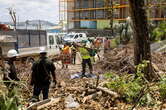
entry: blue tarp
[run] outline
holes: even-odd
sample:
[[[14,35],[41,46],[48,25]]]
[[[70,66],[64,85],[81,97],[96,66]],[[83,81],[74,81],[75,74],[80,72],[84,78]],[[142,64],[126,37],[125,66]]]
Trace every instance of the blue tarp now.
[[[82,78],[82,73],[80,72],[78,73],[76,73],[70,76],[71,79]],[[85,73],[85,77],[88,78],[97,78],[97,76],[94,74],[89,73]],[[103,76],[101,74],[99,77],[101,79],[103,79]]]

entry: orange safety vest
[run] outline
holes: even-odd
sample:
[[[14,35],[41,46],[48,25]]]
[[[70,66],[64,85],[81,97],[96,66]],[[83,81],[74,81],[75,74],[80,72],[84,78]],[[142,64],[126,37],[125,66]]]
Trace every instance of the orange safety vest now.
[[[67,46],[63,48],[63,54],[69,54],[70,53],[69,50],[70,48],[71,47]]]

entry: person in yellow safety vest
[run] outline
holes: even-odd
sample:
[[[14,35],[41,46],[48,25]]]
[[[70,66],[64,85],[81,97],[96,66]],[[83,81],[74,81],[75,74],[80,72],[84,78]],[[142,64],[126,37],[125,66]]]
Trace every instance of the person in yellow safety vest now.
[[[90,49],[86,47],[86,41],[83,41],[82,44],[83,45],[78,47],[78,51],[80,52],[82,59],[82,77],[86,77],[85,73],[86,71],[86,64],[88,64],[90,72],[92,75],[93,67],[92,69],[91,57],[88,49]]]

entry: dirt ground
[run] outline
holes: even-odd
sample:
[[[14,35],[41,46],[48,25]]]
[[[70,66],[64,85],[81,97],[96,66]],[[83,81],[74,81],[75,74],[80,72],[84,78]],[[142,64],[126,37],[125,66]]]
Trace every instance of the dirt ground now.
[[[59,62],[55,62],[57,78],[58,83],[55,88],[51,87],[50,89],[49,98],[53,98],[60,97],[60,101],[57,103],[47,107],[43,110],[127,110],[133,106],[133,105],[126,104],[118,100],[113,100],[112,97],[107,94],[98,95],[94,98],[92,99],[86,99],[85,101],[85,97],[97,92],[100,92],[95,90],[88,88],[87,84],[96,85],[97,79],[98,78],[84,78],[70,79],[71,75],[76,73],[81,72],[81,66],[80,62],[81,62],[79,55],[77,55],[77,61],[76,65],[71,65],[70,64],[68,69],[61,69],[61,63]],[[107,71],[112,71],[118,73],[128,72],[129,73],[133,72],[133,51],[131,46],[124,46],[126,47],[117,48],[109,51],[102,60],[98,61],[95,63],[93,63],[94,72],[92,73],[96,74],[100,74],[100,76]],[[21,73],[19,76],[22,80],[26,81],[27,88],[23,90],[23,98],[24,98],[26,102],[32,95],[32,88],[28,86],[31,65],[23,65],[19,67],[19,71]],[[162,74],[166,72],[166,56],[162,54],[158,53],[153,53],[152,56],[152,61],[154,65],[155,63],[155,68],[157,73]],[[72,96],[72,97],[76,103],[80,104],[78,108],[70,108],[66,107],[67,103],[66,102],[68,96]],[[149,108],[143,107],[145,108],[137,108],[137,110],[159,110],[159,108]],[[99,81],[99,85],[103,85],[101,84],[107,80],[108,79],[102,78]]]

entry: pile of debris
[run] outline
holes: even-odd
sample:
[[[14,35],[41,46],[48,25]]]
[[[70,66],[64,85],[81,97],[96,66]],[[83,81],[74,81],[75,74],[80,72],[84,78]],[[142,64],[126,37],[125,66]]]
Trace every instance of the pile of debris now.
[[[129,73],[133,73],[135,69],[134,69],[133,54],[132,56],[133,51],[131,47],[132,46],[127,46],[123,47],[117,48],[111,50],[104,54],[104,60],[98,62],[97,65],[98,66],[100,66],[98,67],[103,69],[101,70],[107,71],[111,70],[112,71],[118,73],[116,72],[121,73],[125,72]]]
[[[128,45],[113,49],[107,52],[104,56],[104,60],[98,62],[97,65],[99,68],[103,68],[101,69],[105,71],[110,71],[110,70],[116,73],[120,73],[119,74],[126,72],[124,73],[134,73],[135,69],[134,64],[134,50],[132,45],[130,44]],[[166,60],[166,56],[164,54],[160,53],[152,53],[152,64],[156,72],[158,72],[162,73],[166,72],[166,63],[165,65]]]
[[[81,69],[81,65],[70,65],[68,70],[57,68],[56,73],[57,71],[57,75],[58,83],[56,88],[51,88],[50,90],[50,94],[49,94],[51,98],[50,100],[46,100],[45,104],[43,104],[39,103],[39,109],[45,108],[43,109],[48,110],[62,110],[67,109],[78,110],[101,110],[105,109],[118,110],[127,110],[128,108],[133,106],[134,105],[127,104],[120,100],[119,96],[120,95],[115,92],[105,88],[103,88],[104,81],[106,81],[105,77],[99,81],[98,77],[94,78],[81,78],[71,79],[70,76],[80,71]],[[94,67],[97,72],[102,70],[103,72],[108,71],[112,71],[117,73],[121,73],[125,72],[129,73],[133,73],[135,69],[134,67],[133,56],[133,50],[132,45],[128,45],[122,47],[116,48],[112,50],[105,54],[104,59],[103,61],[99,61]],[[152,56],[152,61],[156,71],[161,72],[165,72],[166,70],[165,64],[166,60],[166,56],[162,54],[157,53],[153,53]],[[31,65],[19,65],[20,76],[19,77],[26,82],[28,88],[29,85],[30,72],[30,69]],[[31,95],[27,91],[25,88],[22,93],[25,94],[24,98],[28,99]],[[144,110],[149,109],[145,107],[143,108],[138,108],[138,110]],[[29,91],[32,92],[31,88]]]

